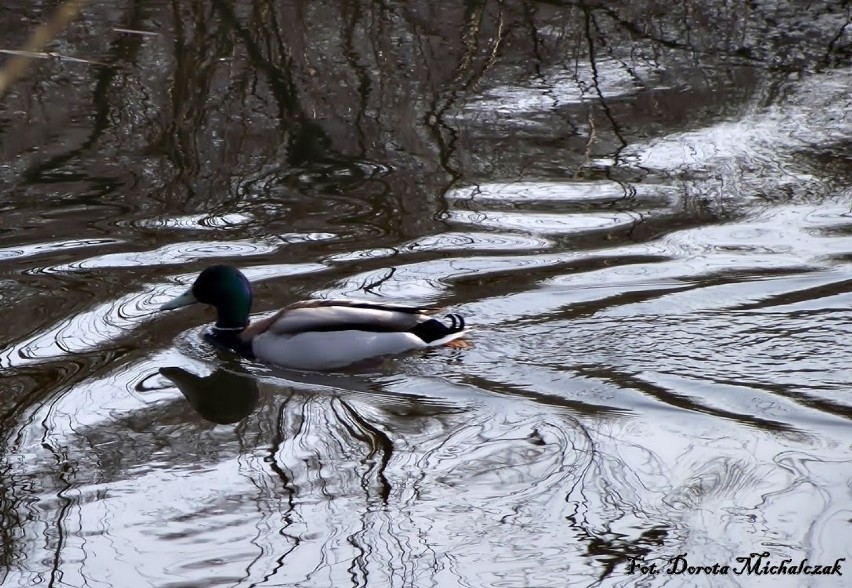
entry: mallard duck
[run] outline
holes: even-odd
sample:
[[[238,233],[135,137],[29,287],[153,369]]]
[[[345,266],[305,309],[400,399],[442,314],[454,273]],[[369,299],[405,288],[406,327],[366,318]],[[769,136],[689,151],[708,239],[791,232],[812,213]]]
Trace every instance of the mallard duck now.
[[[161,306],[160,310],[172,310],[198,302],[215,306],[218,317],[208,336],[213,343],[232,349],[246,356],[287,368],[317,371],[341,368],[372,359],[455,342],[465,334],[465,320],[458,314],[447,314],[448,324],[432,316],[441,309],[341,299],[312,300],[293,303],[267,318],[251,323],[249,317],[252,301],[252,291],[248,279],[236,268],[225,265],[214,265],[203,270],[189,290]]]

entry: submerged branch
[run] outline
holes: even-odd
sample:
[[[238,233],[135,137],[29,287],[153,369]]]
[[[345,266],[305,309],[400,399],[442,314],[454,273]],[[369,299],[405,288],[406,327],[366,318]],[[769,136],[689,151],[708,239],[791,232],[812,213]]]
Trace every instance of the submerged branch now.
[[[4,97],[13,83],[25,73],[28,66],[34,57],[42,55],[44,49],[53,39],[58,34],[66,28],[76,17],[85,4],[87,0],[67,0],[57,10],[51,19],[37,28],[19,52],[0,69],[0,98]]]

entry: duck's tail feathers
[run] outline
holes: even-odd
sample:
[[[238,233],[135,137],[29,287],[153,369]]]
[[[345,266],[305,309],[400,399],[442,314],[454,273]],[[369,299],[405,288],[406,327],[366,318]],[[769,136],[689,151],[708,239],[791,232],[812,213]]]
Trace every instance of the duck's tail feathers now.
[[[436,346],[443,345],[461,337],[466,334],[465,325],[465,319],[459,314],[454,313],[446,315],[445,319],[449,321],[449,325],[438,319],[430,319],[420,323],[409,331],[414,334],[424,341],[429,346]]]

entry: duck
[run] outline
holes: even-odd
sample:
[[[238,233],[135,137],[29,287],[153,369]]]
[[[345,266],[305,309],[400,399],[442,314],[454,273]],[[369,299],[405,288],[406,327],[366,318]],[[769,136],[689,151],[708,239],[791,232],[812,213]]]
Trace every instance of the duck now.
[[[250,282],[238,268],[228,265],[214,265],[204,269],[186,292],[160,305],[160,311],[174,310],[197,303],[213,306],[217,313],[216,321],[204,338],[215,345],[227,348],[248,358],[290,369],[310,371],[329,371],[426,348],[439,346],[468,347],[462,339],[468,332],[465,319],[457,313],[446,314],[443,321],[436,317],[441,308],[401,305],[349,299],[316,299],[295,302],[260,320],[250,321],[253,294]]]

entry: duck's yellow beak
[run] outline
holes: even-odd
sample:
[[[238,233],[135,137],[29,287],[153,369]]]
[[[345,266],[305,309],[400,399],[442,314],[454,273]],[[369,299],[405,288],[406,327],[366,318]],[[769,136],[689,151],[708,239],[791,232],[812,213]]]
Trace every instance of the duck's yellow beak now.
[[[198,301],[193,294],[191,288],[181,295],[161,305],[159,310],[171,310],[194,304]]]

